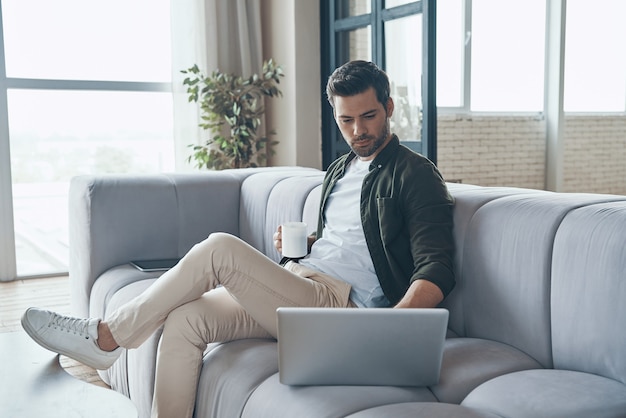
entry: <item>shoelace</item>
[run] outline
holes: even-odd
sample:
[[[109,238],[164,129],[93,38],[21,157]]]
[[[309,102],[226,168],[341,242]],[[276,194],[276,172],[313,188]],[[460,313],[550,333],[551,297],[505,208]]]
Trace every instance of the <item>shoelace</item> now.
[[[72,332],[79,335],[83,336],[87,339],[90,338],[88,333],[88,329],[89,321],[83,319],[64,316],[53,313],[48,326],[51,326],[56,328],[60,328],[68,332]]]

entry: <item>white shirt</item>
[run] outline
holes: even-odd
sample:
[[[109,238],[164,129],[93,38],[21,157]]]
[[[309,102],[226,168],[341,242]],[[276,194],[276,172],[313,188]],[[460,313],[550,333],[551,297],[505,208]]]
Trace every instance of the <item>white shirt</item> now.
[[[349,165],[344,176],[335,185],[328,199],[325,214],[325,223],[322,237],[315,242],[311,249],[311,253],[305,258],[299,261],[302,264],[349,283],[352,287],[350,295],[350,299],[359,307],[378,307],[389,306],[389,302],[382,292],[365,239],[361,221],[360,207],[362,182],[365,176],[369,171],[370,162],[355,158]]]

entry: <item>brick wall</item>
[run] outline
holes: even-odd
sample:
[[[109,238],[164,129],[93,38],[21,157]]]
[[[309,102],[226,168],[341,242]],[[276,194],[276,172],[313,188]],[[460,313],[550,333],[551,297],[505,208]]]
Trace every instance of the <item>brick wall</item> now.
[[[590,116],[577,115],[565,117],[565,123],[564,180],[564,191],[607,193],[626,195],[626,117],[618,115]]]
[[[438,166],[447,180],[487,186],[509,186],[541,189],[545,187],[545,171],[546,149],[545,140],[546,124],[542,116],[521,116],[475,115],[469,116],[440,114],[438,118]],[[626,116],[586,116],[570,115],[565,120],[564,182],[562,191],[626,194]]]
[[[532,188],[543,188],[545,173],[545,122],[542,118],[530,116],[477,116],[439,115],[438,120],[438,165],[447,180],[460,180],[465,183],[489,186],[510,186]]]

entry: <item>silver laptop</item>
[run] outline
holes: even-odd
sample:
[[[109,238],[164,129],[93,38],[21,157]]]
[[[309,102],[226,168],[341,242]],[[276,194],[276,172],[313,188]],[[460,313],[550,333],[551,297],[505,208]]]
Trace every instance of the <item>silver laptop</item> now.
[[[438,383],[449,313],[446,309],[325,308],[279,308],[277,312],[279,364],[279,378],[281,383],[289,385],[367,385],[428,386]]]

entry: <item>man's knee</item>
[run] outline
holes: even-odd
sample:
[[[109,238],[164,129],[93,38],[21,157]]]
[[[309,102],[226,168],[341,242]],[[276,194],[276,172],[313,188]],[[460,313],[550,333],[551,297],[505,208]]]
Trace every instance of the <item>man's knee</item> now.
[[[203,241],[200,244],[206,243],[204,244],[208,245],[222,247],[240,239],[233,235],[223,232],[213,232]]]
[[[235,245],[239,238],[227,233],[221,232],[215,232],[210,234],[207,238],[200,242],[194,245],[189,252],[207,254],[212,252],[225,250],[228,251]]]
[[[206,344],[205,326],[202,315],[195,309],[193,302],[175,308],[168,316],[164,324],[163,335],[171,341],[173,337],[177,340],[185,340],[196,346],[201,347]]]

